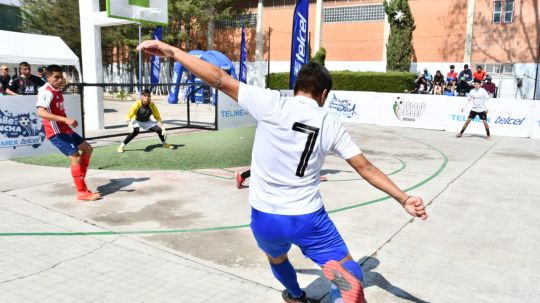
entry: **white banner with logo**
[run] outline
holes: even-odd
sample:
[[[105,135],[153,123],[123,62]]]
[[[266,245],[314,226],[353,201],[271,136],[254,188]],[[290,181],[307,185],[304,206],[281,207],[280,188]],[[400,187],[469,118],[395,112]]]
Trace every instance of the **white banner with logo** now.
[[[488,102],[488,110],[487,119],[491,134],[496,135],[522,137],[529,137],[530,133],[531,111],[532,100],[499,99],[490,99]],[[467,103],[467,98],[462,98],[461,102],[450,102],[448,105],[448,112],[445,131],[459,132],[467,119],[470,112],[470,105],[464,108],[463,112],[460,111]],[[471,121],[464,134],[478,134],[484,136],[486,135],[485,127],[478,116]]]
[[[59,152],[45,137],[42,121],[36,114],[36,96],[0,96],[0,160],[4,160],[14,158],[40,155]],[[80,95],[64,95],[64,105],[66,113],[69,117],[77,120],[80,125],[74,130],[81,135],[81,120]]]
[[[218,130],[256,125],[256,120],[245,110],[241,107],[231,98],[227,95],[219,91],[218,98]]]
[[[374,124],[376,123],[377,109],[375,98],[376,94],[369,92],[332,91],[331,91],[326,101],[325,106],[334,114],[339,117],[341,121],[348,122],[352,122]]]
[[[530,137],[540,139],[540,101],[532,101],[531,110],[531,116],[530,127],[531,125],[530,133],[531,133]]]
[[[443,96],[413,95],[409,94],[400,94],[376,93],[373,101],[377,103],[377,124],[381,125],[420,128],[444,130],[444,120],[447,98]]]

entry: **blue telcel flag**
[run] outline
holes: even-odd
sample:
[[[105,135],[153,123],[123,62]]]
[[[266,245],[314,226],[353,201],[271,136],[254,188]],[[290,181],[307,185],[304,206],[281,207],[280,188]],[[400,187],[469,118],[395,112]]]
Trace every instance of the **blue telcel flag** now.
[[[158,56],[153,55],[151,59],[151,63],[152,67],[151,68],[151,86],[153,90],[153,88],[155,84],[159,83],[160,73],[160,57]],[[163,27],[159,26],[155,29],[153,36],[154,39],[157,40],[161,41],[162,39],[162,28]]]
[[[242,23],[241,44],[240,59],[239,66],[240,64],[239,80],[240,82],[247,83],[247,51],[246,47],[245,30],[244,16],[242,16]]]
[[[292,35],[291,57],[290,76],[290,80],[289,84],[290,90],[294,88],[296,77],[301,67],[308,62],[308,22],[309,0],[298,0],[294,12]]]

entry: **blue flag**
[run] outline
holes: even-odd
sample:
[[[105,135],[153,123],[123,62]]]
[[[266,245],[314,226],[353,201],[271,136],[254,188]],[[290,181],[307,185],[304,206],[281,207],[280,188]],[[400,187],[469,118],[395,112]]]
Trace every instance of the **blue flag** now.
[[[241,45],[240,59],[239,66],[240,64],[239,80],[240,82],[247,83],[247,53],[246,46],[245,33],[245,29],[244,16],[242,16],[242,24]]]
[[[151,86],[153,90],[153,88],[155,84],[159,83],[160,73],[160,57],[158,56],[153,55],[151,59],[152,68],[151,69]],[[153,37],[153,39],[161,41],[162,39],[162,27],[160,26],[156,28],[154,32]]]
[[[290,89],[294,88],[296,77],[301,67],[308,62],[308,18],[309,0],[298,0],[294,12],[292,36],[291,58],[290,75],[290,81],[289,85]]]

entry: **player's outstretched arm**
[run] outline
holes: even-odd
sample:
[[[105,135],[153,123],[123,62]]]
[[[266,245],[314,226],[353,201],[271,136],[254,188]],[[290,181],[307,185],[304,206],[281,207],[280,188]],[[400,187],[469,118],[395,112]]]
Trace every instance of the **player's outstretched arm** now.
[[[399,202],[410,215],[421,218],[423,220],[427,219],[428,215],[427,215],[423,201],[420,197],[410,196],[397,187],[385,174],[372,164],[363,154],[360,154],[351,158],[347,159],[347,161],[357,172],[360,175],[373,186],[386,193]]]
[[[177,48],[157,40],[148,40],[143,42],[136,48],[139,50],[162,57],[172,58],[180,63],[207,84],[227,94],[236,101],[238,100],[239,81],[238,81],[216,66],[189,54]]]
[[[37,109],[37,115],[42,118],[52,121],[61,122],[75,128],[78,126],[78,122],[76,120],[61,116],[50,113],[43,107],[38,106]]]

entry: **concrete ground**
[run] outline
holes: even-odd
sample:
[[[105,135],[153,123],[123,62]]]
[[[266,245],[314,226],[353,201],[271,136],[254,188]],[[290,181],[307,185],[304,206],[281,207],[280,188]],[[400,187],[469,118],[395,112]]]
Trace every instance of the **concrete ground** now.
[[[232,173],[238,168],[188,171],[89,171],[88,178],[89,187],[102,191],[103,200],[85,203],[75,201],[68,169],[43,167],[1,161],[0,196],[0,302],[281,302],[281,287],[272,276],[265,257],[258,249],[248,228],[250,207],[247,201],[248,189],[237,190]],[[408,193],[421,196],[428,205],[429,219],[425,221],[410,218],[399,205],[357,177],[344,161],[332,156],[328,156],[323,172],[329,179],[320,185],[326,206],[354,256],[364,269],[366,299],[371,302],[540,302],[540,222],[540,194],[535,186],[540,178],[540,145],[538,140],[495,136],[490,142],[473,134],[457,140],[452,133],[427,130],[348,124],[347,128],[368,157]],[[301,284],[312,298],[327,302],[328,282],[320,276],[322,271],[293,248],[290,255]]]

